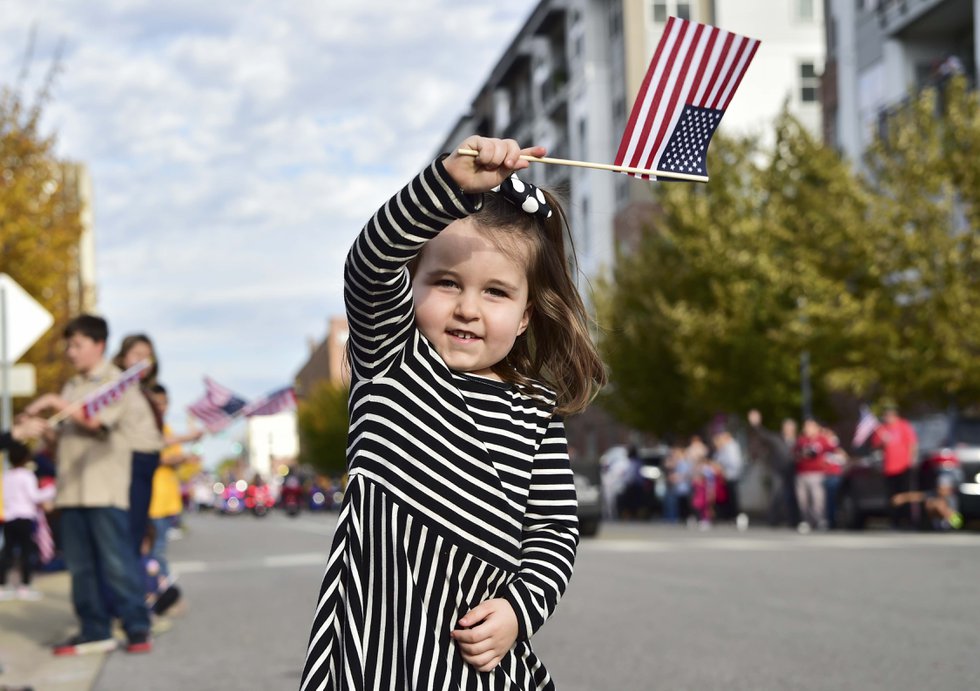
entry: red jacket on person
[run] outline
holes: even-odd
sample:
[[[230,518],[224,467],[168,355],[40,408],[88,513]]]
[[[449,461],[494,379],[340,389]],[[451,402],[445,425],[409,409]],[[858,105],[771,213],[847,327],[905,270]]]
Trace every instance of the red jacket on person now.
[[[898,475],[906,471],[911,467],[913,450],[918,444],[917,436],[910,423],[903,419],[899,418],[890,423],[880,425],[873,434],[871,440],[875,447],[883,448],[883,471],[886,476]]]
[[[794,449],[794,455],[797,473],[818,472],[824,472],[827,464],[826,454],[836,448],[832,441],[823,435],[810,437],[802,435],[797,439]]]

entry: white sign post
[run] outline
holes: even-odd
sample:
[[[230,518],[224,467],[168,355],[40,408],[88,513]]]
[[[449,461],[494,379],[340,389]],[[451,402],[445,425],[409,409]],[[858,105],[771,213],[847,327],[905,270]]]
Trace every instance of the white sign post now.
[[[0,393],[2,393],[2,415],[0,415],[0,429],[9,430],[12,425],[11,367],[54,323],[53,316],[8,275],[0,273]]]

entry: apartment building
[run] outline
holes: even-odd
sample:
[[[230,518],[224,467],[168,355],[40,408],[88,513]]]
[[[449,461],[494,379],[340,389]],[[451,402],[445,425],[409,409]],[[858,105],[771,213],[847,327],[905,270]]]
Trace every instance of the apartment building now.
[[[439,149],[445,151],[471,132],[543,145],[553,157],[612,163],[635,97],[669,16],[704,22],[761,39],[762,44],[722,123],[722,132],[751,132],[770,137],[770,122],[785,104],[816,132],[820,129],[819,77],[823,69],[824,50],[823,8],[817,0],[548,0],[540,0]],[[622,244],[647,215],[652,183],[602,171],[537,164],[527,174],[532,182],[559,189],[566,198],[581,274],[591,279],[612,268],[617,245]]]
[[[980,68],[980,51],[976,39],[980,22],[980,0],[826,0],[827,69],[824,78],[824,135],[826,141],[857,162],[887,118],[889,111],[900,106],[909,95],[956,72],[965,73],[975,85]]]

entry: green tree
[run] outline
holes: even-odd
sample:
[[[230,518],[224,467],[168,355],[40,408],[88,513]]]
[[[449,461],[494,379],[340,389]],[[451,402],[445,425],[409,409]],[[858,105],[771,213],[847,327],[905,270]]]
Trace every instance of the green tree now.
[[[905,402],[970,405],[980,400],[980,241],[980,96],[969,88],[961,76],[917,94],[888,117],[884,133],[869,150],[866,163],[876,192],[872,214],[885,245],[880,249],[890,260],[873,308],[874,322],[883,325],[873,366],[880,376],[877,388]]]
[[[297,412],[300,443],[300,461],[313,467],[319,473],[334,477],[346,473],[346,454],[349,419],[347,404],[348,400],[348,388],[328,382],[322,382],[313,388],[308,397],[300,401]]]
[[[606,283],[599,320],[606,329],[600,344],[611,371],[612,386],[602,402],[618,417],[635,428],[658,433],[696,429],[716,413],[757,407],[770,418],[797,413],[800,405],[799,361],[802,351],[810,351],[814,362],[813,384],[817,407],[825,408],[832,360],[825,352],[839,344],[823,337],[831,320],[836,328],[852,311],[840,289],[857,274],[861,254],[849,255],[848,238],[862,231],[867,199],[862,186],[835,153],[824,148],[794,119],[784,114],[776,124],[775,146],[764,155],[756,140],[719,138],[712,147],[712,182],[702,186],[663,184],[655,188],[659,209],[635,252],[618,257],[614,281]]]
[[[775,123],[775,144],[764,153],[753,140],[717,140],[712,149],[712,181],[704,186],[661,184],[654,188],[659,207],[636,250],[618,258],[614,279],[603,284],[599,300],[602,350],[611,370],[612,386],[601,401],[621,420],[639,429],[655,432],[690,430],[719,412],[758,407],[769,417],[798,413],[800,401],[799,355],[810,352],[816,412],[828,414],[830,394],[845,392],[865,399],[887,394],[902,401],[936,406],[976,403],[980,391],[980,235],[974,230],[980,222],[980,98],[955,79],[942,92],[926,90],[888,118],[886,134],[869,150],[867,172],[861,175],[785,113]]]

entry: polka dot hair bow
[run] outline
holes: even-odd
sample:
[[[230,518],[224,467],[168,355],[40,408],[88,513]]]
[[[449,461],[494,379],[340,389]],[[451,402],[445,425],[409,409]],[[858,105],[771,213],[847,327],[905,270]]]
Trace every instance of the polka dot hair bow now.
[[[519,179],[516,172],[491,191],[502,194],[506,199],[526,212],[543,220],[552,217],[552,210],[548,204],[541,190],[534,185]]]

